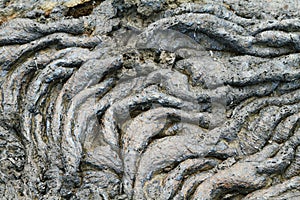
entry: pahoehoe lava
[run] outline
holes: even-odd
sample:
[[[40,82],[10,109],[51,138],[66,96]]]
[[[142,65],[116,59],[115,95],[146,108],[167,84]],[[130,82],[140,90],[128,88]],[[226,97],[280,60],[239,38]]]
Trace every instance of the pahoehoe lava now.
[[[50,0],[1,0],[0,8],[0,199],[103,199],[154,200],[217,199],[299,199],[300,193],[300,8],[297,0],[279,1],[251,0],[247,1],[229,0],[67,0],[60,1]]]

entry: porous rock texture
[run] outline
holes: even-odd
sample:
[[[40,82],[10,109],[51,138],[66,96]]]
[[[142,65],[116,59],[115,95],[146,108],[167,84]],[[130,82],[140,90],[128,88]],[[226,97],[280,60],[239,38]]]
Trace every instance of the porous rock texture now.
[[[221,199],[300,199],[300,19],[298,0],[101,0],[0,0],[0,199],[39,199],[43,200],[68,199],[141,200],[145,199],[166,200],[196,199],[200,200]]]

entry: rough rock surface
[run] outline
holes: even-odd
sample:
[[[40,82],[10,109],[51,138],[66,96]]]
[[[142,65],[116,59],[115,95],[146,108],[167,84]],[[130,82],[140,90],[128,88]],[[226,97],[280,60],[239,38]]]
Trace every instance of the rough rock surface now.
[[[300,2],[296,0],[144,0],[0,0],[0,199],[79,199],[132,199],[136,200],[151,199],[159,200],[176,199],[300,199],[300,49]]]

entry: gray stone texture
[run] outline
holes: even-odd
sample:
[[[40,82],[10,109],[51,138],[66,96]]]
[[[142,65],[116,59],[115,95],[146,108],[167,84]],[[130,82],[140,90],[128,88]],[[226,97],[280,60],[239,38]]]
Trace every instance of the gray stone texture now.
[[[155,200],[266,199],[300,199],[300,193],[300,4],[299,0],[119,0],[0,0],[0,199],[23,200],[37,199],[42,200],[57,200],[61,199],[80,200],[90,199],[101,200],[138,200],[151,199]]]

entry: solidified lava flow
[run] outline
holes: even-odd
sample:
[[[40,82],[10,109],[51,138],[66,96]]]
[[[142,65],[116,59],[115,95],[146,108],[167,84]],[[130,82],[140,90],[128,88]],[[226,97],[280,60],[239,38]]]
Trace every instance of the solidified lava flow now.
[[[300,7],[297,0],[279,1],[250,0],[246,1],[228,0],[74,0],[0,0],[0,199],[53,199],[154,200],[267,199],[299,199],[300,193]]]

